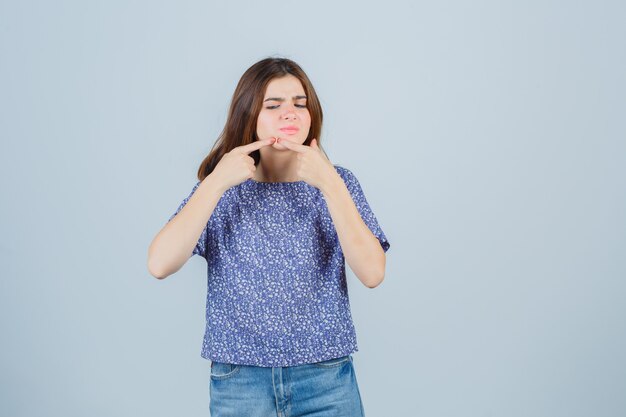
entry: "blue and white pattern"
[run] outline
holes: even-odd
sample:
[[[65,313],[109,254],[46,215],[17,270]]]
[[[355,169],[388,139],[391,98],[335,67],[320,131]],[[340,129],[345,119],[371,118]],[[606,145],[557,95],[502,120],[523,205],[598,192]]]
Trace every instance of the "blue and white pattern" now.
[[[206,306],[206,327],[201,356],[212,361],[268,367],[301,365],[344,356],[359,351],[350,309],[343,252],[325,200],[320,190],[304,181],[288,182],[261,182],[249,179],[225,191],[216,206],[192,253],[206,258],[208,266],[208,290]],[[377,238],[386,253],[390,245],[366,199],[357,178],[346,168],[334,165],[347,187],[364,222]],[[184,199],[169,221],[183,208],[201,182],[197,182],[188,197]]]

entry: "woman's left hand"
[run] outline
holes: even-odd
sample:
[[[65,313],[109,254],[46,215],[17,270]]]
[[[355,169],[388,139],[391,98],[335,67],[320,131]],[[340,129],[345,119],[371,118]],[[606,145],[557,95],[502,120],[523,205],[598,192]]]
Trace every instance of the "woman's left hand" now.
[[[318,146],[315,137],[311,142],[310,146],[300,144],[296,144],[281,138],[277,138],[278,143],[293,151],[297,152],[297,174],[300,179],[317,188],[323,191],[325,187],[330,186],[337,178],[338,174],[334,166]]]

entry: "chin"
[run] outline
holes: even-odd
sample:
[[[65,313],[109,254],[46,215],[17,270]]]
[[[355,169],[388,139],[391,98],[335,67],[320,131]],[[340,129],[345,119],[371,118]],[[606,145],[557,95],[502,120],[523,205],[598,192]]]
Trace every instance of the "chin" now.
[[[281,141],[283,140],[287,140],[290,142],[298,144],[302,144],[306,141],[306,137],[304,138],[299,138],[291,136],[292,137],[286,136],[288,137],[282,136],[280,136]]]

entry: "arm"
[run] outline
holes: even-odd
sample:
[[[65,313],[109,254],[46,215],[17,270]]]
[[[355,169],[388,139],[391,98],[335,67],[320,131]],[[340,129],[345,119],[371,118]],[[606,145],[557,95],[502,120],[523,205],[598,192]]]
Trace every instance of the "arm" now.
[[[369,288],[373,288],[377,286],[383,281],[385,272],[386,256],[381,244],[362,219],[346,185],[339,174],[335,173],[320,189],[325,199],[338,235],[341,247],[348,265],[362,283]]]
[[[211,216],[225,189],[210,174],[200,184],[185,206],[163,227],[153,240],[148,250],[148,271],[156,278],[163,279],[179,270],[188,260]]]

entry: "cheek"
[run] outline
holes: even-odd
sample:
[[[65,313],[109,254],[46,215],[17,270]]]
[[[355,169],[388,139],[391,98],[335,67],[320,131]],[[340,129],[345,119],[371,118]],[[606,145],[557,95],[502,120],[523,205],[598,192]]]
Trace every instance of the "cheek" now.
[[[256,124],[257,131],[265,131],[269,129],[269,122],[266,115],[262,114],[259,114],[259,116],[257,119],[257,126]]]

